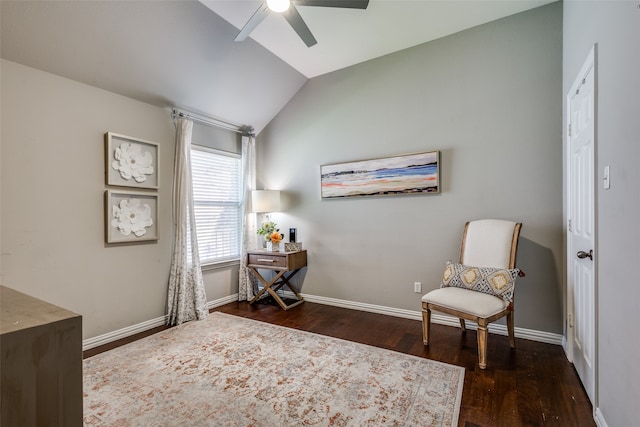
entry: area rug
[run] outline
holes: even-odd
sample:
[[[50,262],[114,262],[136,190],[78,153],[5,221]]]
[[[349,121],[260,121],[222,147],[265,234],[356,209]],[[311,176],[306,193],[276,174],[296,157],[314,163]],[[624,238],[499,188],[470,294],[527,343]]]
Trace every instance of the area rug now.
[[[457,426],[464,376],[464,368],[374,347],[215,312],[205,320],[190,322],[84,360],[84,424],[90,426],[409,426]]]

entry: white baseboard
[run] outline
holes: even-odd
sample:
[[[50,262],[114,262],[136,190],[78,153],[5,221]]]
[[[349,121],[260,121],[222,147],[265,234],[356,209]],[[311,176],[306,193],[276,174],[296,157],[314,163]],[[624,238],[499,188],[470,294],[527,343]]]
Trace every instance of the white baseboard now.
[[[596,408],[594,416],[594,419],[598,427],[608,427],[608,425],[605,420],[603,415],[599,408]]]
[[[363,311],[422,321],[422,311],[416,311],[349,301],[306,294],[302,294],[305,300],[311,302]],[[514,327],[515,337],[535,341],[557,345],[562,345],[563,339],[563,335],[543,331],[539,331],[525,328]],[[457,327],[460,325],[459,321],[456,317],[433,313],[431,319],[433,323]],[[489,332],[506,336],[508,335],[506,325],[496,324],[489,324]],[[477,330],[477,325],[468,322],[467,328],[473,330]],[[284,293],[288,296],[293,297],[292,293]]]
[[[212,308],[218,307],[229,303],[238,301],[238,297],[239,295],[240,294],[236,293],[225,297],[207,302],[206,307],[209,311]]]
[[[331,298],[306,294],[302,294],[305,300],[309,302],[357,310],[398,317],[421,321],[422,319],[421,311],[416,311],[383,306]],[[166,324],[167,315],[160,317],[98,336],[83,340],[83,351],[103,345]],[[516,327],[515,336],[519,338],[552,344],[563,345],[563,336],[558,334]],[[458,319],[453,317],[434,313],[432,317],[433,323],[457,327],[459,323]],[[237,293],[207,303],[206,308],[210,309],[238,300]],[[489,327],[489,332],[506,336],[508,335],[506,325],[492,324]],[[469,323],[467,327],[472,330],[476,330],[476,325]],[[293,293],[284,292],[285,296],[293,298]]]
[[[85,351],[132,335],[166,324],[167,315],[153,319],[137,324],[101,335],[83,340],[83,351]]]
[[[383,306],[357,302],[337,299],[307,294],[301,294],[305,300],[309,302],[357,310],[399,317],[416,320],[421,320],[422,318],[420,312]],[[295,299],[294,293],[284,292],[284,295]]]
[[[152,329],[156,327],[165,325],[167,322],[167,315],[123,328],[118,330],[94,337],[83,340],[83,351],[93,348],[142,332]],[[208,310],[214,307],[217,307],[238,300],[238,293],[215,300],[207,302],[206,307]]]

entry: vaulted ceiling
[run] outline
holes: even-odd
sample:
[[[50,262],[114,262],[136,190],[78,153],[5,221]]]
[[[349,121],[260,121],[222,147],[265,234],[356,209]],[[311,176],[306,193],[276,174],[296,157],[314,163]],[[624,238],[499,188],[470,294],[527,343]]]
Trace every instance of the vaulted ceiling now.
[[[197,1],[11,1],[1,0],[1,52],[2,58],[68,78],[155,105],[166,107],[176,106],[189,108],[240,125],[252,125],[259,132],[293,96],[307,80],[302,74],[252,40],[241,43],[234,43],[235,28]]]
[[[251,34],[252,38],[306,76],[310,78],[417,45],[510,15],[556,1],[552,0],[370,0],[366,10],[344,8],[297,6],[299,13],[317,40],[317,44],[309,48],[299,39],[294,31],[279,13],[271,12],[267,17]],[[263,0],[199,0],[240,30],[261,4]]]
[[[318,40],[318,45],[308,49],[280,16],[270,16],[245,42],[233,42],[237,32],[261,1],[253,0],[98,1],[17,1],[1,0],[0,5],[0,53],[2,58],[162,107],[184,107],[241,125],[252,125],[258,132],[264,128],[309,78],[406,48],[511,14],[547,3],[553,0],[425,0],[372,0],[365,11],[304,7],[300,12]]]

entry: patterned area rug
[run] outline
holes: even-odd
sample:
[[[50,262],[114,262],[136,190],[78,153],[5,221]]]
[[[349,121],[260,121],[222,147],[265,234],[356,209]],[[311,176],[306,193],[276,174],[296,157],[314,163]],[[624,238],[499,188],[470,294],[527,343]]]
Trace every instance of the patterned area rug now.
[[[91,426],[270,426],[457,426],[464,376],[464,368],[378,348],[215,312],[205,320],[190,322],[84,360],[84,424]]]

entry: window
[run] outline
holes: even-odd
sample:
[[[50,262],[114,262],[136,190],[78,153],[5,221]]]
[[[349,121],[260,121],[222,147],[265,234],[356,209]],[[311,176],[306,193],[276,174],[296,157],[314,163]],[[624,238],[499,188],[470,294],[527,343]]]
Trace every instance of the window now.
[[[201,264],[209,264],[232,260],[240,258],[241,202],[241,157],[235,154],[192,145],[191,156],[194,208],[198,246]]]

